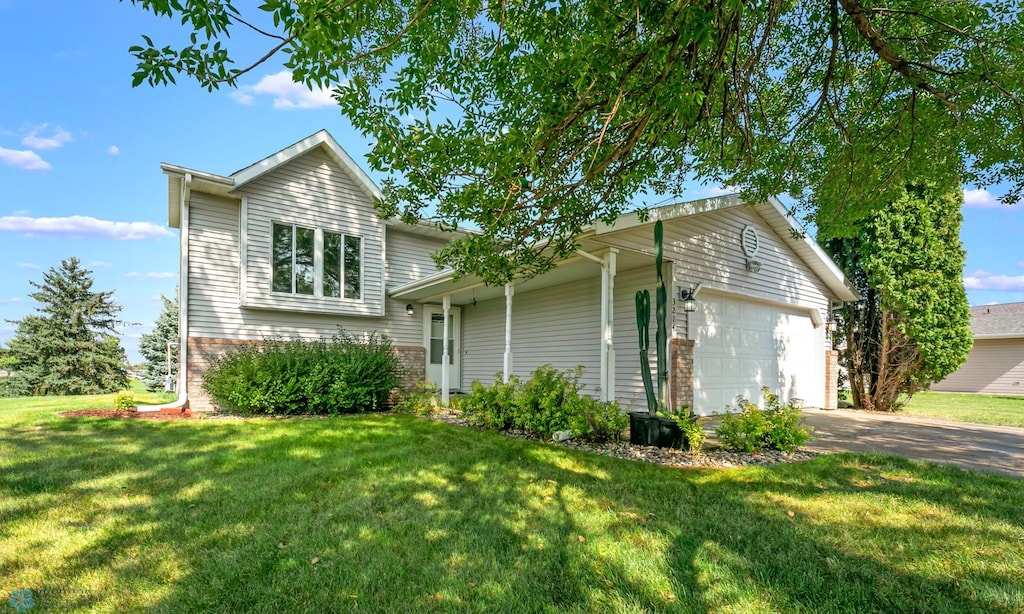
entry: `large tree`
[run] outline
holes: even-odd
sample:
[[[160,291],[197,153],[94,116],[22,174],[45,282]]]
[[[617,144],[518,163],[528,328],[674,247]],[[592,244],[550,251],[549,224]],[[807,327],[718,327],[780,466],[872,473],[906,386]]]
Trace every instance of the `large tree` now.
[[[152,332],[140,336],[139,351],[145,361],[145,370],[142,380],[148,391],[154,391],[164,389],[166,375],[176,375],[178,368],[179,314],[177,300],[161,296],[163,307],[156,321]],[[168,365],[168,355],[171,361]]]
[[[962,192],[941,191],[931,186],[914,185],[907,187],[904,195],[869,219],[859,222],[856,236],[825,241],[825,247],[845,269],[862,297],[859,302],[847,303],[837,312],[838,330],[834,338],[840,351],[840,362],[847,372],[854,404],[869,410],[894,411],[918,391],[961,367],[972,345],[969,308],[962,280],[965,252],[960,241]]]
[[[179,45],[161,45],[148,38],[131,50],[138,60],[133,83],[166,84],[184,73],[208,88],[238,85],[249,72],[281,53],[295,80],[313,87],[331,87],[346,117],[374,142],[369,166],[387,175],[381,213],[431,217],[446,226],[467,222],[482,231],[448,245],[438,260],[493,283],[541,271],[572,250],[581,228],[651,201],[678,197],[684,180],[695,179],[743,187],[748,198],[790,193],[818,225],[848,235],[857,219],[899,198],[904,185],[922,178],[943,189],[1007,182],[1007,202],[1019,199],[1024,173],[1024,0],[790,0],[754,3],[741,0],[584,0],[551,3],[545,0],[267,0],[243,13],[229,0],[131,0],[151,12],[181,20],[189,37]],[[264,47],[237,63],[226,45],[248,35]]]
[[[121,307],[113,301],[113,291],[92,291],[92,272],[81,266],[78,258],[72,257],[62,261],[59,268],[52,267],[44,274],[42,283],[29,282],[37,290],[29,294],[39,305],[35,313],[13,323],[17,325],[16,333],[9,343],[9,354],[12,358],[13,377],[21,390],[30,395],[56,395],[91,394],[116,391],[127,386],[126,357],[114,330]]]

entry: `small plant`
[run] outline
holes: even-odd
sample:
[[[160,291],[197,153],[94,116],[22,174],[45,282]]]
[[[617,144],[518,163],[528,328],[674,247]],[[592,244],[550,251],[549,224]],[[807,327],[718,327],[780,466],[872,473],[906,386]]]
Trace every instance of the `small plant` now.
[[[580,387],[579,380],[583,373],[582,365],[562,372],[549,365],[542,365],[532,372],[530,378],[520,389],[513,411],[513,419],[516,426],[523,429],[537,434],[546,439],[556,432],[570,429],[573,405],[580,399]]]
[[[616,401],[603,402],[588,396],[582,395],[570,401],[570,429],[578,436],[591,441],[601,442],[608,441],[617,441],[629,423],[629,418],[623,411],[621,405]]]
[[[133,393],[129,390],[123,390],[125,391],[118,392],[114,400],[114,407],[118,410],[129,410],[135,408],[136,406]]]
[[[513,416],[520,382],[516,376],[512,376],[507,383],[501,381],[501,374],[498,374],[494,383],[490,387],[485,386],[478,381],[473,381],[469,393],[452,401],[455,408],[461,411],[464,418],[471,424],[485,428],[501,430],[511,428],[514,424]]]
[[[673,416],[682,431],[690,453],[696,455],[702,452],[704,444],[708,435],[704,432],[701,418],[687,413],[678,413]]]
[[[765,400],[765,409],[761,408],[741,395],[737,397],[737,407],[740,413],[725,413],[716,434],[722,444],[731,449],[743,452],[757,452],[767,449],[773,449],[792,453],[811,437],[811,429],[804,424],[796,398],[782,406],[780,397],[765,386],[761,391]]]
[[[437,407],[440,395],[440,388],[435,384],[425,380],[417,382],[412,390],[402,395],[399,401],[394,408],[397,413],[407,413],[417,415],[428,415]]]

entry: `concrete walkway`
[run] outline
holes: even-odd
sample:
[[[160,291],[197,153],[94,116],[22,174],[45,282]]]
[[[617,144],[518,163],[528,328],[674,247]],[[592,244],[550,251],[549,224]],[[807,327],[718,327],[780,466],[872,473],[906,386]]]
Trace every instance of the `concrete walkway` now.
[[[803,411],[807,423],[813,427],[816,438],[805,447],[830,452],[873,452],[1003,474],[1024,479],[1024,429],[954,422],[904,416],[840,410],[830,411],[808,409]]]

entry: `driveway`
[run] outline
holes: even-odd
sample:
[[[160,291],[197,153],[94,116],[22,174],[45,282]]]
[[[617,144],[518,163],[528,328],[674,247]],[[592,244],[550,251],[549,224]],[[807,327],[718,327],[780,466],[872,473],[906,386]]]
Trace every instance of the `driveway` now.
[[[830,452],[874,452],[957,466],[962,468],[1000,473],[1024,479],[1024,429],[963,423],[894,415],[839,410],[831,411],[804,409],[803,413],[808,424],[813,426],[816,438],[805,447]]]

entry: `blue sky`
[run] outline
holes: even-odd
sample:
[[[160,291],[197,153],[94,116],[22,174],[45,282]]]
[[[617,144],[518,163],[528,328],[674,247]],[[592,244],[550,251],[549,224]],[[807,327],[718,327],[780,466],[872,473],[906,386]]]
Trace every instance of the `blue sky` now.
[[[0,209],[0,343],[12,336],[14,325],[5,322],[34,312],[29,280],[41,281],[43,272],[69,256],[78,256],[94,274],[96,290],[114,290],[125,321],[122,340],[131,361],[138,361],[138,335],[149,331],[161,308],[160,295],[173,295],[178,272],[177,231],[166,227],[166,180],[158,165],[164,161],[216,173],[229,174],[320,129],[328,129],[356,161],[364,162],[368,142],[352,129],[324,92],[311,92],[293,84],[278,64],[268,64],[250,73],[240,90],[209,93],[184,79],[171,88],[130,87],[134,63],[127,50],[144,32],[160,43],[181,40],[183,33],[174,21],[156,19],[130,4],[110,0],[0,0]],[[1024,301],[1024,205],[1008,208],[995,202],[998,188],[990,192],[967,190],[962,236],[968,255],[965,278],[971,305]],[[686,197],[699,198],[710,192],[696,185]]]

